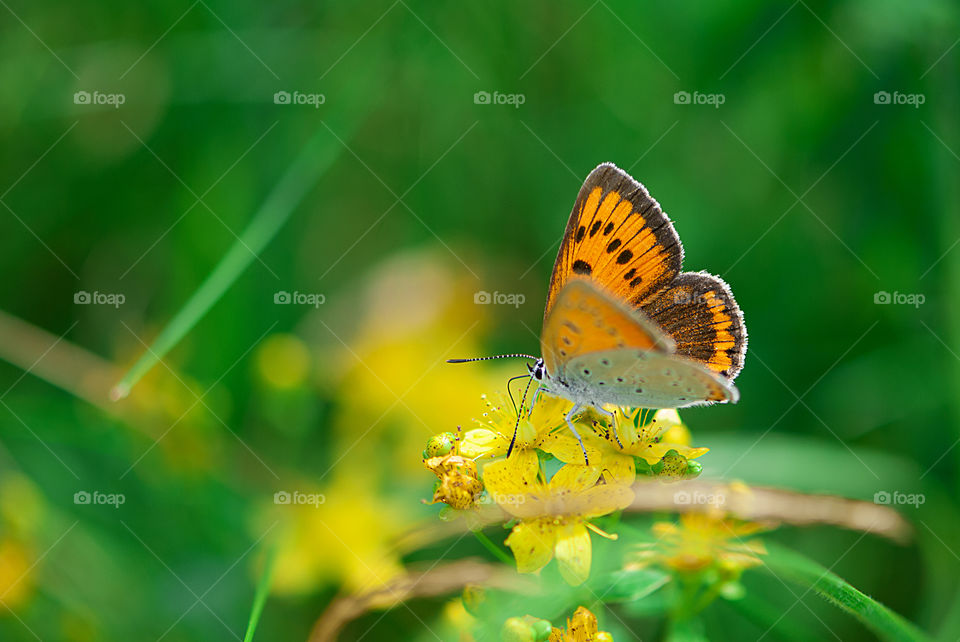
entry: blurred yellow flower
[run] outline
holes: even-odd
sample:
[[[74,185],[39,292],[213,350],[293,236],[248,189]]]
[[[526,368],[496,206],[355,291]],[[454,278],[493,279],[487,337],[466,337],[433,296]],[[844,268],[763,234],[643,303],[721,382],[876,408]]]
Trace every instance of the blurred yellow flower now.
[[[680,515],[679,522],[659,522],[653,525],[653,533],[658,536],[658,542],[643,545],[643,550],[634,559],[640,565],[656,564],[681,572],[697,572],[714,566],[728,576],[737,576],[745,569],[761,564],[760,556],[767,553],[762,541],[756,539],[745,541],[741,539],[770,528],[763,524],[738,520],[726,516],[719,512],[713,513],[689,512]]]
[[[393,542],[410,526],[410,518],[384,501],[373,486],[358,475],[337,479],[321,493],[307,487],[299,491],[301,497],[317,497],[315,502],[279,499],[263,514],[257,525],[258,537],[275,523],[280,540],[274,578],[274,589],[288,594],[309,592],[325,584],[341,585],[345,590],[356,592],[378,588],[401,573],[403,569]]]
[[[550,482],[542,482],[537,452],[530,450],[520,450],[507,459],[487,464],[484,468],[484,483],[493,500],[506,512],[521,520],[513,529],[505,544],[513,551],[520,573],[534,573],[543,568],[555,555],[562,575],[570,585],[579,585],[588,577],[591,564],[592,551],[588,528],[601,535],[609,537],[586,520],[613,512],[630,504],[634,493],[627,485],[601,482],[601,467],[566,464],[556,472]]]
[[[274,334],[264,340],[257,350],[256,355],[256,367],[259,377],[268,385],[276,389],[291,389],[299,387],[304,384],[310,371],[311,361],[310,351],[304,342],[296,336],[291,334]]]
[[[539,395],[537,402],[531,409],[525,409],[517,427],[518,411],[503,393],[496,393],[492,401],[483,396],[487,409],[480,419],[473,420],[481,427],[466,432],[460,445],[460,452],[465,456],[473,458],[488,458],[506,455],[516,426],[517,434],[514,449],[540,449],[552,454],[565,463],[583,463],[583,453],[578,442],[566,427],[565,416],[573,404],[568,400],[548,394]],[[587,451],[589,456],[599,457],[600,452],[592,448]]]
[[[12,538],[0,539],[0,602],[8,608],[13,609],[23,605],[32,593],[32,584],[30,573],[33,564],[34,557],[22,542]]]
[[[30,479],[16,472],[7,472],[0,480],[0,552],[0,602],[11,609],[24,605],[33,594],[33,568],[39,561],[34,552],[33,542],[37,541],[46,512],[44,498]]]
[[[600,434],[587,434],[587,440],[598,445],[602,453],[601,465],[620,483],[631,484],[636,478],[635,457],[640,457],[652,466],[673,450],[686,459],[694,459],[708,452],[708,448],[690,448],[690,433],[680,419],[676,410],[666,409],[656,411],[651,421],[643,424],[647,410],[639,409],[627,412],[619,407],[614,412],[613,426],[604,431],[598,423]]]
[[[549,638],[549,642],[614,642],[611,633],[600,631],[596,616],[590,611],[581,605],[575,612],[572,618],[568,619],[566,630],[553,628]]]

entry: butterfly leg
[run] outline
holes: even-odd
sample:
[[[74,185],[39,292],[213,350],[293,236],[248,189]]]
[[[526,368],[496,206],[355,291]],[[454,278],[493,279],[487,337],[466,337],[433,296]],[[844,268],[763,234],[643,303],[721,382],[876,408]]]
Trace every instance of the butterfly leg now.
[[[607,410],[600,406],[594,406],[595,410],[600,414],[608,417],[610,424],[610,429],[619,447],[623,450],[623,445],[620,440],[616,427],[615,414],[612,412]]]
[[[569,428],[578,441],[584,456],[586,465],[589,465],[589,460],[581,437],[577,431],[571,419],[581,410],[581,406],[579,403],[575,403],[574,405],[564,418]]]
[[[533,395],[532,400],[530,406],[531,410],[534,408],[541,392],[545,392],[549,393],[550,391],[543,386],[543,384],[539,384]]]

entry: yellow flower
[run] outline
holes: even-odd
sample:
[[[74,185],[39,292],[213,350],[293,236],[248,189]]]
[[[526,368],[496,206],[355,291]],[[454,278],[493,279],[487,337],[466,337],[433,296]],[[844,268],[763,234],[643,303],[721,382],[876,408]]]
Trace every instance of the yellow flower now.
[[[490,458],[506,454],[516,426],[517,432],[514,450],[540,449],[550,453],[565,463],[583,463],[583,453],[578,442],[566,427],[565,416],[573,404],[568,400],[548,394],[540,394],[533,408],[526,408],[517,427],[518,412],[503,393],[497,393],[493,401],[483,398],[488,409],[479,420],[475,420],[480,427],[466,432],[459,447],[462,455],[472,458]],[[600,453],[594,448],[587,448],[588,457],[599,459]]]
[[[743,538],[767,529],[768,525],[737,520],[718,513],[706,513],[691,512],[681,514],[679,524],[671,522],[659,522],[653,525],[653,532],[659,539],[655,544],[643,545],[645,549],[635,559],[641,566],[655,563],[680,572],[697,572],[713,566],[726,575],[736,577],[745,569],[761,564],[762,560],[757,556],[766,554],[766,549],[760,540],[743,541]]]
[[[451,452],[445,455],[427,459],[424,463],[426,467],[437,475],[439,479],[439,484],[434,493],[432,503],[443,502],[456,509],[464,510],[473,507],[476,499],[483,490],[483,486],[478,477],[477,467],[474,461]]]
[[[633,491],[626,485],[601,482],[601,467],[567,464],[554,474],[549,483],[540,480],[540,471],[537,452],[530,450],[520,450],[507,459],[487,464],[484,468],[484,483],[493,500],[506,512],[521,520],[513,529],[505,544],[513,551],[520,573],[534,573],[543,568],[555,554],[562,575],[569,584],[578,585],[585,581],[590,571],[592,551],[588,528],[604,536],[608,536],[587,521],[625,507],[633,501]]]
[[[600,631],[596,616],[581,605],[575,612],[572,618],[568,619],[566,631],[554,627],[549,638],[549,642],[614,642],[610,633]]]
[[[652,466],[673,450],[686,459],[694,459],[706,453],[710,449],[690,447],[690,433],[682,423],[676,410],[670,409],[658,410],[650,422],[643,424],[645,411],[639,408],[628,413],[618,407],[614,412],[613,427],[589,439],[592,443],[597,443],[602,453],[602,466],[619,483],[630,484],[636,479],[635,457],[640,457]]]

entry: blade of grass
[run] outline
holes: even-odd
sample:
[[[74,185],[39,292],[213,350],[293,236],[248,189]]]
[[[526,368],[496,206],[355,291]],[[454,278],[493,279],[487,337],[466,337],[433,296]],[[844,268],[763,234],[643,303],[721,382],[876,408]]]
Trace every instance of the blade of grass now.
[[[836,606],[852,615],[883,640],[904,641],[929,641],[928,637],[911,623],[855,588],[841,578],[819,564],[791,550],[767,543],[768,554],[764,559],[766,569],[780,577],[818,594]]]
[[[252,642],[254,634],[267,599],[277,556],[277,552],[278,546],[275,544],[269,548],[263,571],[257,586],[243,642]]]
[[[248,226],[196,291],[164,328],[147,350],[113,388],[110,395],[114,401],[124,398],[141,378],[180,341],[223,295],[275,235],[288,219],[308,190],[341,153],[342,147],[324,128],[317,132],[269,195]]]

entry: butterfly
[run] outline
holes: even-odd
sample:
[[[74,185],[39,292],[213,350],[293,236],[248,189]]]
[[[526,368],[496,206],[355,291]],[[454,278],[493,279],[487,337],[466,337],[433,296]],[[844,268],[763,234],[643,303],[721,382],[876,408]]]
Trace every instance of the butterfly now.
[[[539,382],[531,407],[543,391],[574,402],[564,419],[583,449],[583,444],[572,419],[587,407],[612,417],[604,407],[675,408],[739,401],[739,393],[733,382],[742,369],[748,336],[742,314],[726,282],[706,272],[682,272],[683,246],[671,221],[643,185],[611,163],[603,163],[590,173],[579,192],[567,225],[550,280],[541,335],[541,358],[523,354],[448,360],[455,363],[516,356],[535,360],[528,368],[530,383]],[[507,455],[513,450],[516,430]]]

